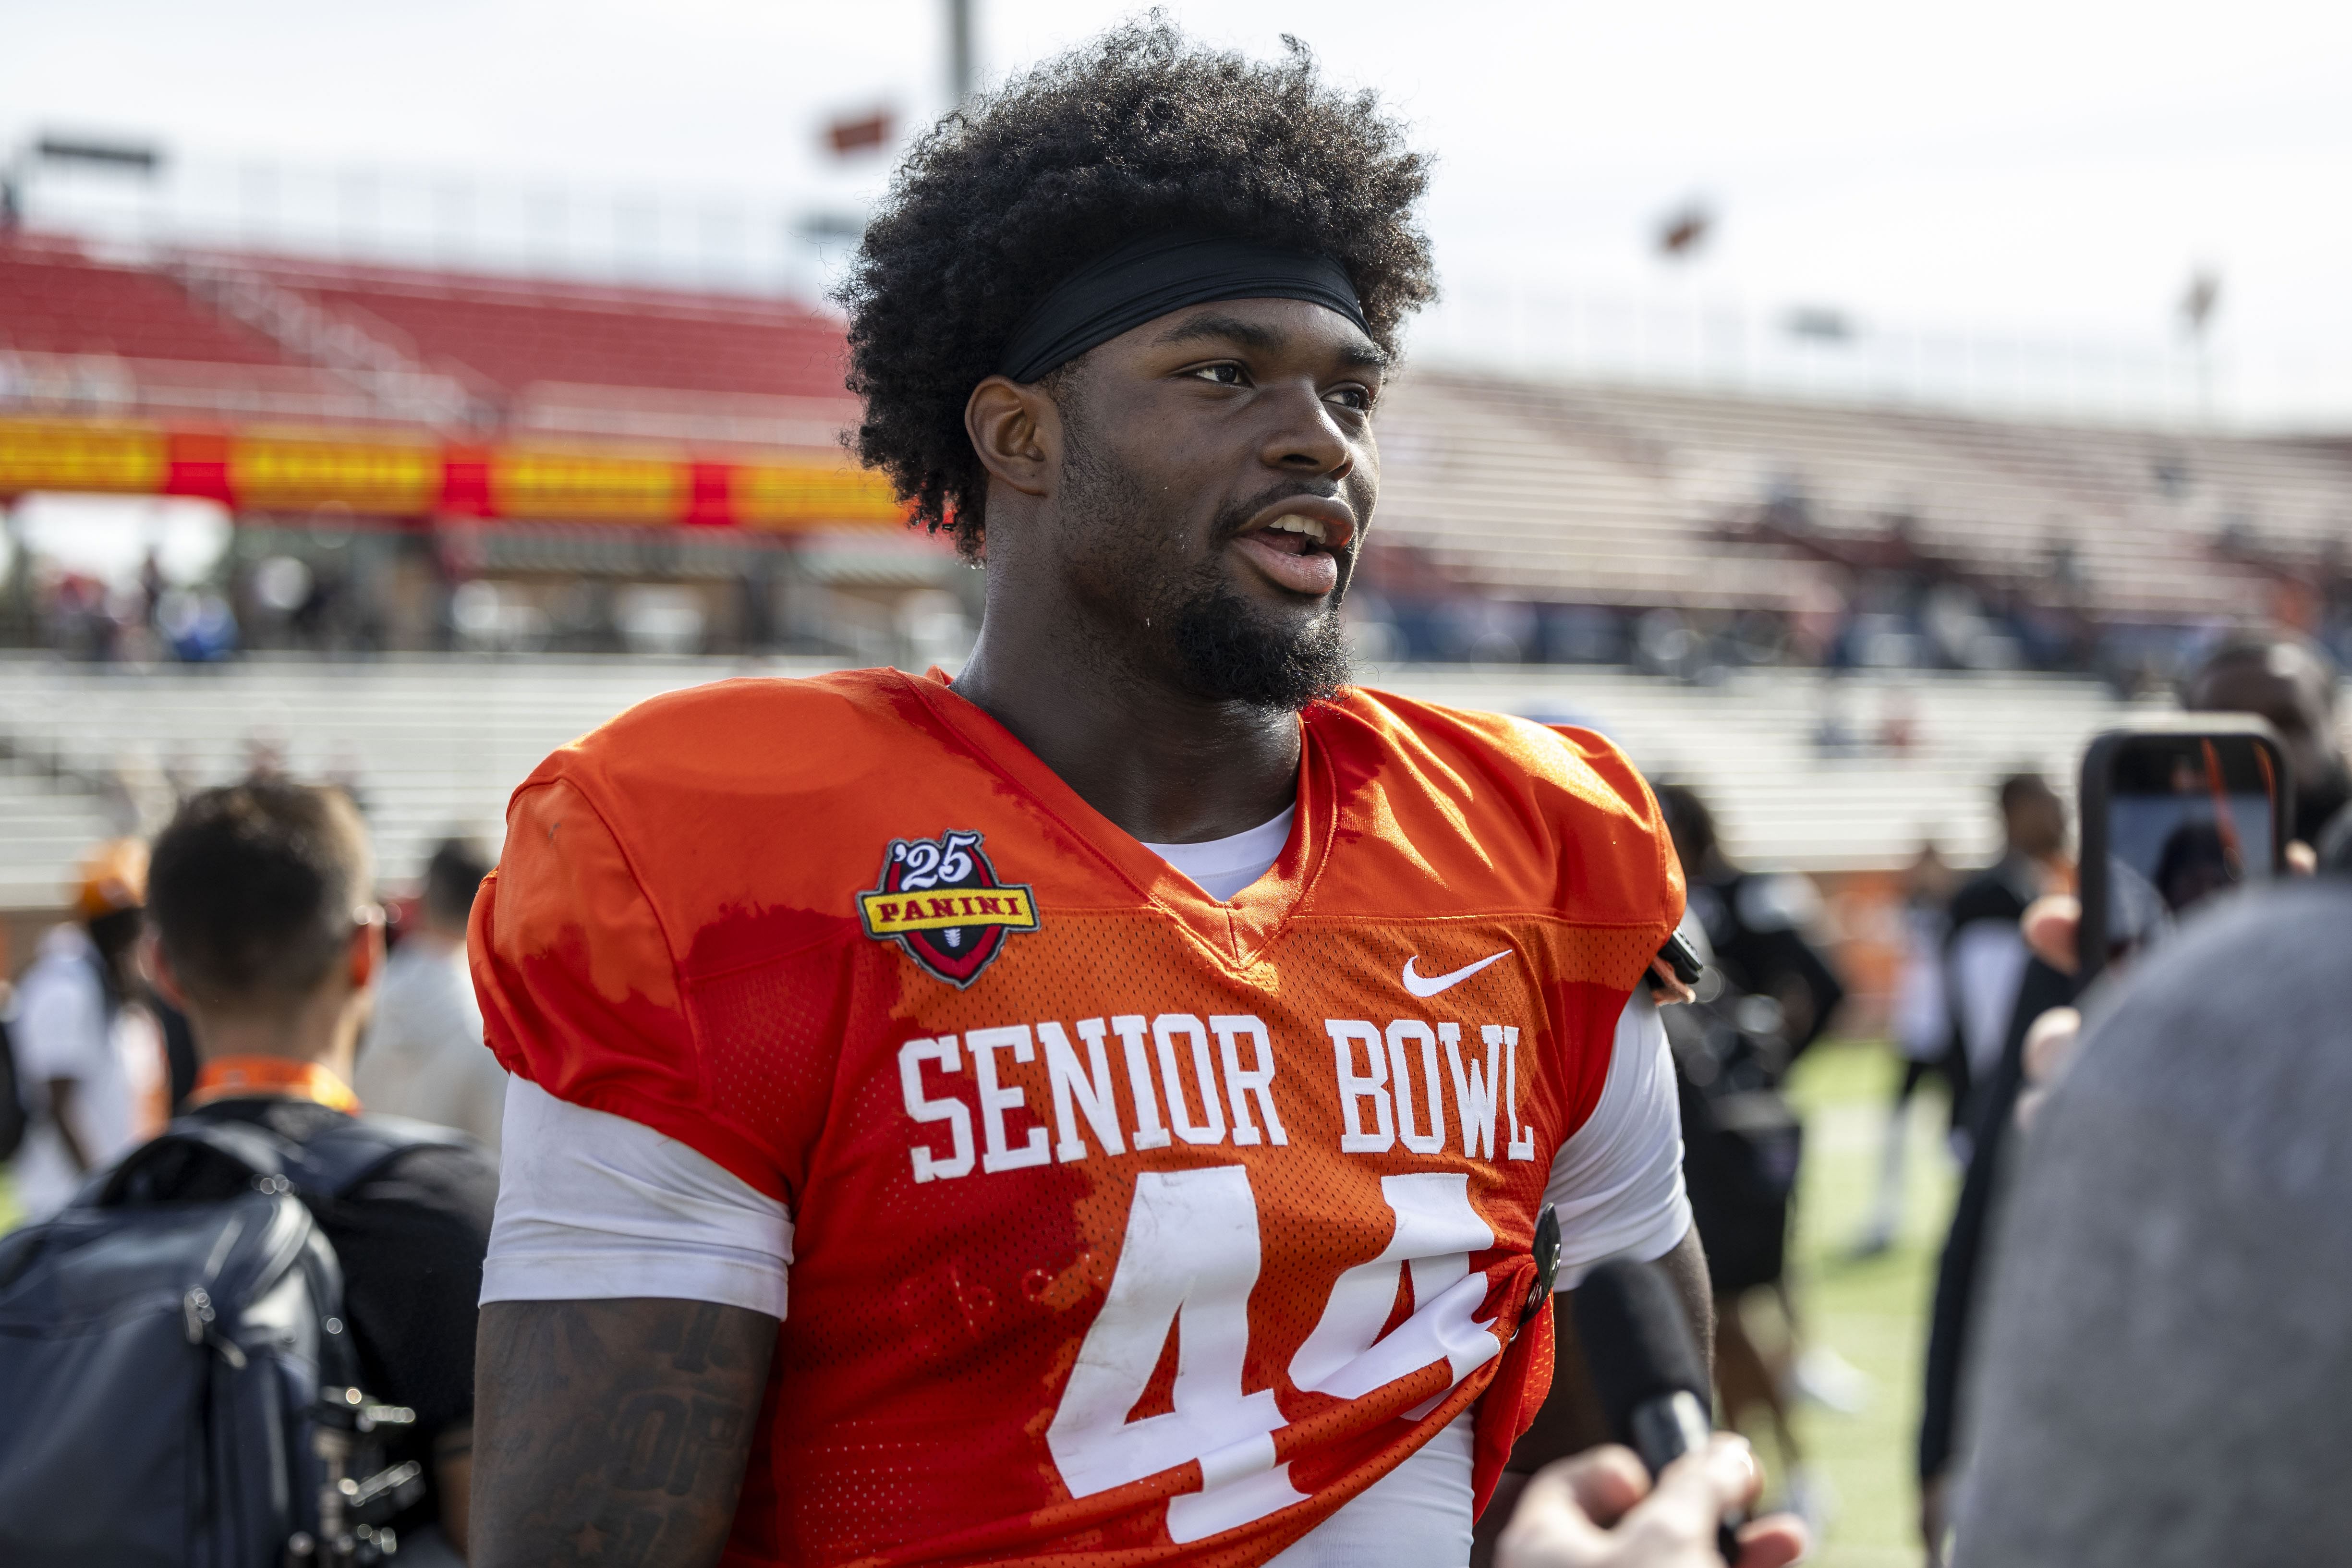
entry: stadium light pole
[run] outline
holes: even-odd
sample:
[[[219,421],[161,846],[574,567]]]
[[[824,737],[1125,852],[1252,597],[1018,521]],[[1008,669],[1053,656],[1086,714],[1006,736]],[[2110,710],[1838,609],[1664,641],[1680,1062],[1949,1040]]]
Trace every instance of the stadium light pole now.
[[[2212,318],[2220,299],[2221,280],[2218,273],[2208,268],[2196,270],[2179,307],[2179,316],[2192,342],[2196,366],[2200,423],[2210,427],[2213,422],[2210,329]]]
[[[950,86],[954,104],[960,107],[971,95],[974,83],[972,37],[972,0],[947,0]]]
[[[1705,310],[1692,266],[1705,247],[1714,222],[1714,216],[1704,201],[1694,196],[1668,214],[1659,224],[1656,235],[1656,254],[1666,266],[1680,275],[1683,297],[1680,302],[1688,314],[1691,374],[1703,383],[1707,379],[1707,352]]]
[[[152,178],[162,166],[162,153],[153,145],[100,141],[45,134],[23,147],[0,168],[0,232],[13,230],[21,225],[26,216],[26,191],[32,173],[37,165],[52,163],[79,163],[115,169]]]

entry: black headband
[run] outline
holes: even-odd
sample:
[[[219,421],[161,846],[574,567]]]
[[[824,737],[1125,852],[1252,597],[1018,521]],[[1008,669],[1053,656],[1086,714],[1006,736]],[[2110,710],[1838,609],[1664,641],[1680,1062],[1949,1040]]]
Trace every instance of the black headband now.
[[[1086,266],[1058,284],[1032,310],[1013,333],[1000,361],[1001,373],[1025,384],[1148,321],[1189,306],[1223,300],[1255,298],[1297,299],[1326,307],[1370,332],[1355,288],[1343,268],[1328,258],[1234,238],[1180,233],[1156,236],[1121,247]]]

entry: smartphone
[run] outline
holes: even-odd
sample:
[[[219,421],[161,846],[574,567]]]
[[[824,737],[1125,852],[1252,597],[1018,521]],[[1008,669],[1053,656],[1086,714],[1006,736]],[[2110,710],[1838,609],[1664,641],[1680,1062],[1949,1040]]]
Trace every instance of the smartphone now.
[[[2078,983],[2085,984],[2108,964],[2160,942],[2192,908],[2232,889],[2269,879],[2284,869],[2292,795],[2284,749],[2268,723],[2250,716],[2192,714],[2167,723],[2106,732],[2095,737],[2084,756],[2079,796],[2081,835]]]

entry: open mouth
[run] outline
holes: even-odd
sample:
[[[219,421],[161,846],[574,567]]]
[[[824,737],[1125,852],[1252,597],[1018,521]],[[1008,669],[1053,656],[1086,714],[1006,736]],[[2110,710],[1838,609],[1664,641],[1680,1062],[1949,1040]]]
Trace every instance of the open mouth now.
[[[1269,545],[1295,554],[1304,554],[1314,549],[1329,548],[1334,530],[1322,520],[1291,513],[1276,518],[1260,531]]]
[[[1311,510],[1286,509],[1236,536],[1234,542],[1263,574],[1278,585],[1294,593],[1317,595],[1328,595],[1338,587],[1339,557],[1349,548],[1355,531],[1352,520],[1334,514],[1327,502]]]

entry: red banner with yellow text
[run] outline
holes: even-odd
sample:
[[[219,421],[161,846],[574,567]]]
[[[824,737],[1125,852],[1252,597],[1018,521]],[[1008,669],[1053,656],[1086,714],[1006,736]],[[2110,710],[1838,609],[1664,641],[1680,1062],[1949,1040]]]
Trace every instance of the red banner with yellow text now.
[[[467,446],[410,434],[360,430],[201,429],[129,421],[0,418],[0,499],[37,490],[201,496],[245,511],[320,513],[398,520],[453,514],[495,521],[595,522],[639,526],[738,526],[771,531],[896,526],[907,514],[882,476],[823,454],[764,454],[752,458],[533,441]]]

